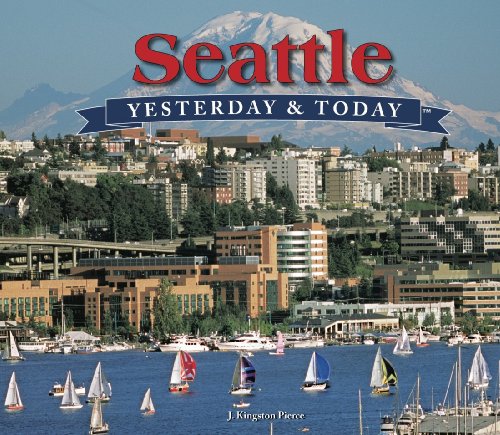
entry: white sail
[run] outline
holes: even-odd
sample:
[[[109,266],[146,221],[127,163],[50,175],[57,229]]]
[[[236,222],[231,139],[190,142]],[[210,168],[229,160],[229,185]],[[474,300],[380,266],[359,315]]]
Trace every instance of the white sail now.
[[[380,387],[384,385],[383,360],[382,362],[381,348],[378,349],[373,366],[370,384],[370,387],[374,388],[375,387]]]
[[[2,355],[2,359],[7,360],[20,360],[24,359],[21,354],[18,348],[14,337],[11,330],[9,333],[7,337],[7,343]]]
[[[101,404],[100,400],[95,400],[94,403],[92,411],[90,426],[92,428],[101,428],[103,425],[103,418],[102,413]]]
[[[316,381],[316,354],[317,353],[313,352],[308,368],[304,382],[305,383],[315,383]]]
[[[145,394],[140,410],[143,411],[155,411],[155,410],[151,396],[150,388],[149,387]]]
[[[88,396],[89,399],[106,397],[107,398],[111,397],[111,384],[107,380],[103,372],[101,366],[100,361],[97,366],[89,389]]]
[[[402,328],[401,335],[399,336],[394,349],[393,353],[397,354],[398,353],[412,353],[408,334],[404,326]]]
[[[22,403],[16,380],[15,373],[16,372],[13,372],[10,380],[6,397],[4,405],[7,406],[16,406],[23,407],[23,403]]]
[[[61,404],[62,407],[67,406],[77,406],[81,405],[78,397],[75,390],[74,384],[72,380],[72,376],[69,370],[68,373],[64,389],[64,393]]]
[[[490,380],[492,379],[488,366],[483,356],[481,351],[481,347],[479,346],[475,354],[469,376],[468,381],[469,385],[475,389],[483,388],[487,388]]]
[[[178,352],[175,359],[170,380],[170,384],[174,384],[175,385],[180,384],[182,383],[181,376],[181,368],[180,353]]]

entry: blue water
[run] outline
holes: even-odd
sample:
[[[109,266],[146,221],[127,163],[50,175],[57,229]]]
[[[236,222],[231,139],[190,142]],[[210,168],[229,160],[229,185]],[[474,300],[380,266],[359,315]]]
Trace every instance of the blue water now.
[[[110,424],[110,434],[269,434],[269,420],[254,421],[243,419],[227,420],[229,411],[236,412],[232,405],[240,399],[228,394],[237,353],[206,352],[194,355],[198,366],[197,377],[188,394],[172,394],[168,392],[168,384],[175,354],[130,351],[101,353],[87,355],[25,354],[27,361],[16,363],[0,362],[0,391],[2,403],[12,371],[15,370],[25,410],[19,413],[9,413],[0,409],[0,427],[2,433],[32,434],[87,434],[92,406],[86,405],[80,410],[62,412],[59,408],[60,398],[49,397],[48,393],[54,381],[64,382],[67,370],[71,370],[75,384],[85,383],[88,389],[97,362],[101,361],[106,375],[113,388],[113,399],[103,406],[104,419]],[[371,397],[369,384],[371,369],[377,346],[359,346],[327,347],[318,350],[331,364],[331,388],[323,392],[307,393],[300,390],[311,354],[312,349],[287,349],[284,357],[271,356],[266,352],[256,353],[252,360],[257,371],[256,394],[245,400],[251,402],[251,407],[241,410],[247,413],[266,413],[278,415],[279,411],[304,415],[305,419],[297,420],[282,418],[273,420],[274,434],[293,434],[306,425],[312,434],[359,434],[358,389],[362,392],[364,434],[379,434],[379,416],[392,412],[398,400],[404,404],[416,380],[418,372],[421,376],[421,395],[424,408],[430,408],[433,394],[435,404],[443,400],[452,367],[458,351],[438,342],[426,348],[417,348],[411,357],[399,357],[392,355],[392,345],[382,345],[382,352],[393,364],[399,376],[399,395]],[[496,398],[497,370],[500,354],[500,344],[482,345],[483,353],[493,374],[489,394]],[[148,386],[152,388],[152,396],[156,409],[156,415],[143,417],[138,409]],[[472,345],[461,348],[464,373],[470,365],[477,346]]]

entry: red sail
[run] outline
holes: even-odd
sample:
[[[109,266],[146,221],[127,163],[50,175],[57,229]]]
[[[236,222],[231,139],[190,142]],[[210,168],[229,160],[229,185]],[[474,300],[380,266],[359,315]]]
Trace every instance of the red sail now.
[[[193,381],[195,377],[196,373],[196,363],[192,357],[188,352],[182,351],[180,352],[181,368],[181,379],[184,381]]]

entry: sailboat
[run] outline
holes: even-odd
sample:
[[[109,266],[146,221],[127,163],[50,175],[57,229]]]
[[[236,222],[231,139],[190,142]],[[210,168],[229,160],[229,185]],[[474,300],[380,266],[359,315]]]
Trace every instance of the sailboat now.
[[[93,410],[92,410],[90,426],[89,435],[107,433],[109,430],[109,425],[103,421],[102,409],[101,404],[101,400],[98,398],[94,400]]]
[[[155,413],[155,409],[151,396],[150,387],[146,392],[140,408],[141,411],[143,411],[143,415],[151,415]]]
[[[285,349],[284,343],[284,339],[283,335],[279,330],[277,333],[278,339],[277,343],[276,350],[275,352],[269,352],[270,355],[283,356],[284,354],[284,347]]]
[[[252,363],[248,357],[240,355],[235,366],[232,381],[231,387],[230,394],[237,395],[248,395],[252,394],[252,390],[256,379],[256,371]]]
[[[72,378],[71,371],[68,371],[68,373],[64,388],[64,393],[60,407],[62,409],[79,409],[84,406],[81,404],[77,394],[75,388]]]
[[[403,324],[401,334],[398,338],[395,346],[393,352],[393,354],[400,355],[409,355],[413,354],[413,350],[412,352],[410,345],[409,337],[405,328]]]
[[[24,409],[24,406],[22,402],[16,380],[15,373],[13,372],[10,380],[6,397],[4,405],[8,411],[20,411]]]
[[[329,364],[325,358],[320,355],[316,352],[313,352],[310,361],[304,382],[301,388],[305,391],[316,391],[323,390],[330,387],[329,386],[330,368]]]
[[[398,378],[396,373],[389,361],[382,357],[381,350],[379,346],[373,365],[371,378],[370,385],[373,394],[390,394],[390,386],[394,386],[397,385]]]
[[[106,402],[110,400],[112,393],[111,388],[111,384],[107,380],[101,367],[101,363],[99,362],[96,368],[89,390],[87,403],[91,403],[98,399],[102,402]]]
[[[417,347],[426,347],[430,345],[427,343],[427,339],[425,335],[423,333],[422,328],[419,328],[419,332],[417,336]]]
[[[194,381],[196,374],[196,363],[192,356],[188,352],[182,351],[178,351],[174,362],[169,387],[169,392],[185,392],[189,390],[189,386],[188,382]]]
[[[22,361],[25,359],[21,354],[18,347],[14,337],[10,330],[7,336],[7,343],[2,355],[2,360],[9,361]]]
[[[492,377],[490,373],[489,368],[482,354],[480,345],[475,354],[473,361],[468,379],[468,384],[472,389],[477,390],[483,390],[487,388]]]

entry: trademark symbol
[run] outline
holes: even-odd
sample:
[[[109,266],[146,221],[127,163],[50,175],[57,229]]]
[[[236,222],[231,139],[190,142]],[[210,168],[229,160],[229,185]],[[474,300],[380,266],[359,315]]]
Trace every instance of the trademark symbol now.
[[[423,113],[427,113],[428,114],[432,112],[432,109],[428,108],[424,108],[422,109]]]

